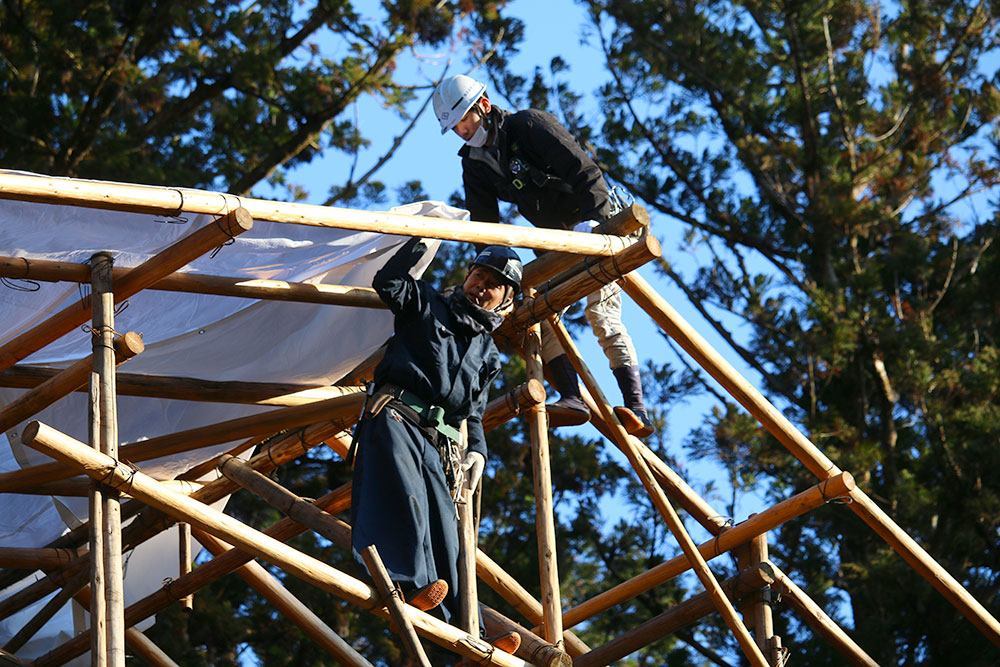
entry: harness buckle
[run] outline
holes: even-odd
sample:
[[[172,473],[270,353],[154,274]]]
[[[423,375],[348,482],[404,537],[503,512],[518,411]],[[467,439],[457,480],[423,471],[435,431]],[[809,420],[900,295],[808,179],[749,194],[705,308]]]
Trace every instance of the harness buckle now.
[[[522,190],[525,184],[522,180],[518,178],[514,178],[511,182],[513,186],[514,186],[516,190]]]

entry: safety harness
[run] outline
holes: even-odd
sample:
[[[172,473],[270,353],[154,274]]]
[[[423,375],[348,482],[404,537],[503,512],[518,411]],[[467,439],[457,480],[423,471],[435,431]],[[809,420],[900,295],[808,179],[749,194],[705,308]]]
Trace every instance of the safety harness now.
[[[387,407],[392,409],[394,413],[422,431],[438,451],[447,482],[453,501],[459,502],[459,492],[464,481],[459,448],[460,434],[459,430],[444,422],[445,411],[442,407],[429,404],[413,392],[391,383],[384,384],[376,388],[373,383],[369,383],[365,404],[362,414],[362,420],[372,419]],[[353,465],[357,444],[356,434],[348,456],[349,462]]]

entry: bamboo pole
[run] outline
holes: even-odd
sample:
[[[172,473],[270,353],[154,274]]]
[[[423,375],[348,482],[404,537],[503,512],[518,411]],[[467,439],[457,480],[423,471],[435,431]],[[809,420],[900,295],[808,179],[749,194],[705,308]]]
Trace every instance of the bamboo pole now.
[[[527,299],[512,313],[506,317],[503,323],[494,333],[495,339],[519,341],[523,329],[552,315],[626,274],[661,256],[661,246],[655,236],[647,235],[630,242],[629,246],[613,257],[603,259],[584,272],[571,278],[564,283],[554,286],[531,299]],[[520,342],[513,346],[520,347]]]
[[[5,173],[0,175],[0,198],[165,215],[176,215],[182,212],[220,215],[239,207],[247,210],[254,219],[322,227],[433,238],[487,245],[498,245],[594,255],[613,255],[624,246],[620,237],[479,222],[446,219],[386,212],[374,212],[324,206],[263,200],[198,190]]]
[[[511,632],[517,632],[521,638],[521,643],[516,655],[539,667],[570,667],[574,664],[570,655],[493,609],[481,603],[480,608],[486,633],[490,636],[501,635]]]
[[[39,422],[31,422],[21,437],[25,444],[86,472],[89,476],[104,480],[109,485],[128,489],[129,494],[177,519],[181,519],[283,569],[290,574],[363,608],[378,613],[376,593],[370,587],[316,559],[302,553],[190,498],[160,488],[157,482],[139,471],[132,470]],[[493,647],[427,614],[414,609],[411,620],[421,634],[444,647],[472,660],[484,661],[488,655],[493,663],[505,667],[529,667],[527,663]]]
[[[380,309],[387,308],[372,288],[318,283],[291,282],[261,279],[251,279],[216,275],[175,272],[160,279],[146,288],[154,290],[224,296],[253,299],[310,303],[322,305],[333,305]],[[51,282],[65,281],[82,283],[89,282],[89,271],[86,265],[74,263],[16,257],[0,257],[0,277]],[[116,266],[113,271],[113,279],[117,282],[126,278],[134,269]]]
[[[92,353],[62,370],[52,369],[47,378],[34,384],[32,389],[18,397],[0,409],[0,432],[4,432],[59,400],[70,393],[84,387],[87,383],[94,364],[94,358]],[[116,364],[120,364],[141,353],[144,347],[141,336],[134,332],[128,332],[115,339],[113,345]]]
[[[561,648],[563,635],[561,601],[558,572],[553,500],[546,409],[543,401],[530,408],[528,414],[535,499],[536,530],[541,594],[544,622],[541,635],[550,643]],[[543,376],[542,362],[540,357],[541,333],[539,324],[529,326],[523,352],[528,380],[541,383]]]
[[[118,284],[114,297],[119,303],[196,258],[251,228],[252,220],[246,210],[238,208],[217,219],[216,223],[205,226],[170,246],[140,265]],[[87,311],[74,303],[48,318],[30,330],[19,335],[0,346],[0,370],[8,368],[49,344],[87,321]],[[0,183],[6,177],[0,173]]]
[[[780,442],[819,479],[826,479],[842,471],[808,439],[776,408],[744,378],[636,272],[623,278],[623,288],[644,311],[739,402]],[[848,506],[987,637],[1000,647],[1000,622],[996,618],[860,489],[851,491],[852,503]]]
[[[698,548],[704,558],[711,559],[749,541],[756,535],[773,529],[827,502],[847,495],[854,486],[854,480],[850,473],[843,472],[771,507],[727,529],[715,537],[700,544]],[[689,568],[684,554],[662,563],[564,612],[564,625],[571,627],[597,614],[634,597],[681,574]]]
[[[678,541],[686,557],[751,664],[755,667],[768,667],[767,662],[734,609],[731,603],[722,591],[715,577],[660,487],[642,456],[632,445],[630,437],[618,420],[592,374],[584,363],[564,326],[554,317],[550,317],[549,322],[561,345],[598,405],[605,422],[611,425],[616,442],[622,448],[655,506]]]
[[[370,545],[362,551],[362,556],[378,590],[386,604],[391,617],[403,641],[406,651],[415,662],[425,667],[430,667],[430,663],[405,609],[401,599],[402,593],[394,586],[374,544]]]
[[[152,438],[120,447],[121,457],[135,463],[169,455],[202,448],[262,433],[270,433],[333,419],[349,419],[357,415],[364,400],[364,394],[358,390],[349,394],[309,404],[278,409],[167,435]],[[6,473],[0,473],[0,493],[11,493],[43,483],[64,479],[73,475],[73,470],[58,462],[50,462]]]
[[[547,252],[524,265],[522,280],[522,290],[536,287],[565,271],[571,270],[575,267],[581,271],[585,268],[580,255]],[[595,233],[626,236],[648,228],[650,223],[648,212],[641,206],[632,204],[594,229]],[[26,277],[18,275],[13,277]]]
[[[113,459],[118,459],[118,430],[115,373],[116,367],[113,348],[114,336],[114,295],[112,291],[112,257],[110,252],[99,252],[90,257],[93,361],[92,385],[95,381],[100,384],[97,392],[99,414],[99,440],[91,441],[91,446]],[[103,582],[103,593],[105,597],[107,664],[111,667],[125,667],[124,584],[121,531],[120,498],[118,491],[94,480],[91,487],[94,502],[102,505],[99,523],[91,519],[91,531],[95,536],[99,530],[103,538],[92,542],[91,553],[97,553],[99,545],[103,550],[103,573],[92,572],[91,584],[95,597],[99,590],[95,583]],[[91,562],[95,570],[101,565],[96,560]]]
[[[247,562],[235,569],[236,573],[303,631],[303,633],[336,658],[339,664],[349,667],[372,667],[368,661],[295,596],[263,567],[249,558]],[[228,554],[241,554],[229,545],[207,533],[196,529],[194,532],[197,538],[217,560]]]
[[[577,659],[573,663],[575,667],[596,667],[612,664],[637,650],[706,616],[714,611],[713,601],[707,593],[701,593],[687,599]],[[775,578],[771,569],[766,562],[742,571],[735,576],[721,583],[722,588],[729,598],[738,599],[751,594],[762,587],[774,582]]]
[[[878,663],[872,658],[804,591],[779,568],[771,563],[776,579],[775,588],[780,591],[782,600],[788,604],[799,616],[808,625],[835,648],[850,664],[859,667],[878,667]]]
[[[284,383],[232,381],[217,381],[186,377],[118,373],[116,383],[118,394],[166,399],[282,406],[302,405],[340,396],[352,391],[341,387],[319,386]],[[0,372],[0,386],[22,388],[34,388],[63,371],[54,368],[19,364]]]

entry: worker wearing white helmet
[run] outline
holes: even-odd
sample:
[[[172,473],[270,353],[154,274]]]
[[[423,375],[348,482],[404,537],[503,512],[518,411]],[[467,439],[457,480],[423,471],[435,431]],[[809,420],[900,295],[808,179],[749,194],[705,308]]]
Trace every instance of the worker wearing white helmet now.
[[[465,205],[474,221],[500,222],[499,201],[515,203],[520,214],[537,227],[589,231],[612,214],[611,202],[602,172],[567,129],[550,113],[531,109],[510,113],[491,104],[484,85],[469,76],[455,75],[439,83],[431,98],[443,135],[452,130],[465,141],[458,154],[462,157]],[[586,316],[604,351],[624,397],[625,406],[615,410],[628,430],[643,437],[653,431],[644,403],[637,357],[633,343],[621,319],[621,291],[614,282],[587,297]],[[547,324],[543,322],[542,356],[561,399],[546,408],[553,426],[583,423],[589,419],[589,411],[581,397],[576,373]]]

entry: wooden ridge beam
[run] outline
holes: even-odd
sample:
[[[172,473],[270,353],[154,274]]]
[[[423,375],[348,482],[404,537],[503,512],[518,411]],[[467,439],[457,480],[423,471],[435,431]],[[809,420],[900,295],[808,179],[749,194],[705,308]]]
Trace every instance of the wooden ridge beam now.
[[[114,302],[119,303],[191,261],[252,228],[253,222],[248,212],[240,207],[225,213],[212,224],[202,227],[158,253],[129,273],[126,279],[115,285]],[[6,369],[86,322],[90,315],[90,310],[81,308],[79,304],[73,304],[54,314],[29,330],[5,342],[0,348],[0,369]]]
[[[381,309],[387,308],[372,288],[316,283],[293,282],[192,273],[175,272],[156,281],[146,288],[151,290],[201,294],[265,300],[296,302]],[[83,283],[89,282],[89,265],[83,264],[19,257],[0,256],[0,277],[48,282],[61,281]],[[112,272],[115,284],[126,279],[135,269],[124,267],[115,267]]]
[[[0,173],[0,198],[17,200],[164,215],[176,215],[182,212],[221,215],[238,208],[244,208],[254,219],[340,229],[433,238],[487,245],[497,245],[593,255],[611,256],[620,251],[625,245],[623,238],[598,234],[524,227],[486,222],[455,220],[387,212],[375,212],[307,204],[271,201],[189,189],[6,173]]]
[[[380,615],[375,591],[362,582],[253,529],[230,517],[189,498],[161,488],[156,481],[134,470],[39,422],[31,422],[21,436],[25,444],[78,469],[110,486],[117,488],[170,515],[231,543],[236,547],[281,568],[288,573],[362,608]],[[529,663],[491,647],[487,644],[425,613],[414,609],[411,620],[421,635],[464,657],[477,661],[489,660],[500,667],[528,667]],[[39,667],[50,664],[39,659],[35,664]]]

